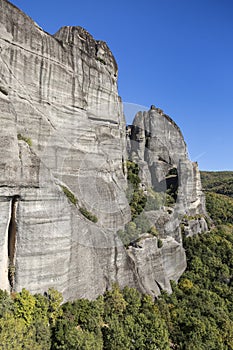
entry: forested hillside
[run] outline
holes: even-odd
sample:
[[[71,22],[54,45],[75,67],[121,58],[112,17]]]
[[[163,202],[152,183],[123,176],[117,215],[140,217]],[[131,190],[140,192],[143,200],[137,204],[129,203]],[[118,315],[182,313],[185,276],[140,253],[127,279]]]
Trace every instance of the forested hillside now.
[[[203,188],[207,191],[214,192],[220,194],[226,195],[232,197],[233,197],[233,172],[231,171],[212,172],[202,171],[201,174],[201,179]]]
[[[229,223],[233,224],[233,172],[228,171],[224,172],[201,172],[202,185],[205,192],[206,198],[206,204],[207,210],[212,218],[216,224]]]
[[[225,194],[219,193],[219,175],[207,173],[202,173],[205,178],[203,182],[207,197],[207,208],[215,226],[209,232],[189,238],[183,237],[187,256],[188,266],[178,284],[173,283],[173,292],[170,296],[164,292],[154,302],[150,296],[142,295],[134,289],[128,288],[120,290],[116,284],[102,296],[93,301],[82,299],[60,305],[62,298],[61,294],[51,288],[46,295],[32,295],[24,289],[21,293],[13,293],[9,295],[5,292],[0,292],[0,339],[1,349],[19,350],[24,349],[51,350],[120,350],[125,349],[166,350],[170,349],[183,350],[224,350],[233,349],[233,227],[232,223],[233,211],[233,202],[231,189],[232,183],[232,173],[226,173],[228,177],[222,177],[225,184]]]

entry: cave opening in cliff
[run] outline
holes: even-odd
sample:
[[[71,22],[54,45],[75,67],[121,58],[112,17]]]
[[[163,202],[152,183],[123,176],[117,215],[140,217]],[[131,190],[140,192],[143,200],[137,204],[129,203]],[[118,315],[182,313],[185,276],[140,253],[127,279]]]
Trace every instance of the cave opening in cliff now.
[[[176,202],[177,198],[177,195],[179,183],[178,173],[177,168],[174,167],[170,169],[166,176],[166,189],[167,187],[166,193],[171,197],[172,201]]]
[[[16,234],[17,230],[16,217],[17,203],[20,197],[18,195],[14,195],[11,201],[10,216],[10,221],[8,229],[8,278],[11,289],[12,290],[14,286],[15,268],[15,259],[16,239]]]

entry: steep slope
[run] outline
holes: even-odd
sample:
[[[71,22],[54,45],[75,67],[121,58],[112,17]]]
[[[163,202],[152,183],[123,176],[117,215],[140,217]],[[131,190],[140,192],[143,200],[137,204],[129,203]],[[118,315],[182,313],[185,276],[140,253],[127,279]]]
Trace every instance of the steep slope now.
[[[180,224],[184,215],[205,215],[205,209],[197,166],[188,160],[185,143],[179,129],[172,120],[152,109],[141,118],[141,113],[134,120],[136,144],[133,137],[126,139],[124,114],[117,89],[117,64],[106,43],[96,40],[81,27],[63,27],[53,37],[42,30],[27,16],[6,0],[0,0],[0,101],[1,119],[0,142],[0,200],[1,212],[0,235],[0,288],[10,290],[21,290],[24,286],[32,292],[42,292],[53,286],[63,293],[65,300],[81,297],[93,298],[100,294],[114,282],[135,287],[141,291],[157,295],[162,287],[170,291],[170,280],[177,280],[186,267],[185,253],[182,244]],[[170,188],[175,178],[178,190],[175,206],[169,209],[164,205],[148,214],[151,224],[156,226],[163,244],[158,247],[158,238],[151,235],[142,237],[141,247],[129,246],[125,248],[117,234],[131,219],[130,207],[126,196],[127,182],[127,149],[131,158],[139,164],[142,183],[156,191],[158,184]],[[186,234],[192,234],[206,229],[204,219],[195,217],[186,224]],[[168,174],[171,169],[176,169],[175,177]],[[166,148],[161,145],[160,139],[165,141]]]

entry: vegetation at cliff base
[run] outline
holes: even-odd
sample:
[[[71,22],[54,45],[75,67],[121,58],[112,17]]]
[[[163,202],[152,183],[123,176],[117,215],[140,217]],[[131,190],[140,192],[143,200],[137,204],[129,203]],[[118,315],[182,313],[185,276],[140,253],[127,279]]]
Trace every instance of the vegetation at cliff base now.
[[[25,288],[19,293],[13,293],[10,295],[5,291],[0,291],[0,345],[2,350],[19,350],[23,349],[32,350],[30,349],[42,350],[51,349],[52,343],[52,331],[59,317],[62,317],[62,312],[61,303],[63,299],[61,294],[55,290],[51,288],[45,296],[38,294],[32,296]]]
[[[1,349],[22,350],[20,349],[55,350],[61,349],[66,350],[95,350],[146,349],[150,350],[157,349],[169,349],[169,336],[167,328],[158,307],[150,296],[142,295],[134,289],[126,287],[121,291],[116,284],[111,289],[93,301],[82,299],[60,305],[62,300],[61,294],[51,288],[45,296],[37,294],[33,296],[24,288],[21,293],[15,293],[11,295],[5,292],[0,291],[0,339]]]

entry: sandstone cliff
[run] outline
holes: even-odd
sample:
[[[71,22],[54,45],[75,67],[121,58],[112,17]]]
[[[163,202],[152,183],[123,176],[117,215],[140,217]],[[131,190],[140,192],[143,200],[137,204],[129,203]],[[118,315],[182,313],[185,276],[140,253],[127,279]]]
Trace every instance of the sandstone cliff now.
[[[0,233],[0,288],[18,290],[25,287],[32,292],[42,292],[53,286],[63,293],[66,300],[81,297],[94,298],[114,282],[135,287],[144,292],[158,295],[160,287],[170,290],[170,279],[177,280],[185,269],[186,263],[182,242],[180,225],[183,215],[205,214],[203,198],[197,166],[188,160],[185,143],[177,126],[167,117],[152,109],[147,113],[139,113],[135,118],[131,136],[126,139],[124,114],[117,89],[117,64],[106,43],[96,40],[81,27],[63,27],[53,37],[45,32],[27,16],[6,0],[0,0],[0,122],[0,202],[1,210]],[[157,248],[158,237],[146,236],[141,238],[141,248],[130,245],[126,250],[117,234],[131,219],[130,208],[126,197],[127,181],[126,161],[128,156],[139,164],[143,184],[148,188],[167,190],[169,180],[167,175],[171,169],[176,169],[175,179],[178,191],[176,202],[170,211],[163,205],[159,210],[146,213],[158,230],[164,246]],[[188,233],[205,229],[205,223],[193,218],[194,222]]]

